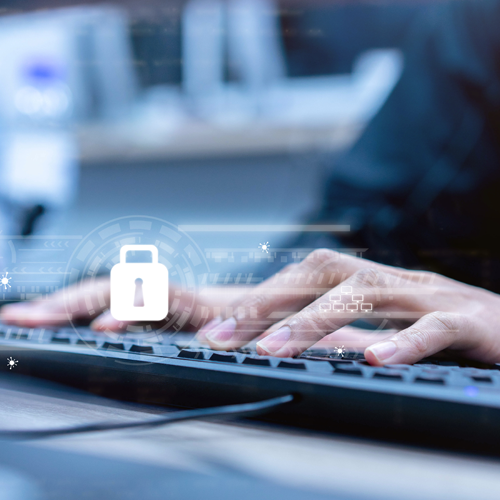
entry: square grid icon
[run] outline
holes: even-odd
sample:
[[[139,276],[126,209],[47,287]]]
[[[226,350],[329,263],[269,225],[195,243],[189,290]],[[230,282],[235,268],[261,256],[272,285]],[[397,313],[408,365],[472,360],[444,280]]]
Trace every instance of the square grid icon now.
[[[328,303],[322,303],[320,306],[320,312],[333,311],[337,312],[346,311],[354,312],[357,311],[361,311],[367,313],[373,311],[373,305],[370,303],[363,303],[364,299],[364,294],[353,294],[353,290],[352,286],[343,286],[341,289],[341,294],[330,294],[329,299],[332,304]],[[352,302],[348,303],[343,303],[341,298],[350,295]]]

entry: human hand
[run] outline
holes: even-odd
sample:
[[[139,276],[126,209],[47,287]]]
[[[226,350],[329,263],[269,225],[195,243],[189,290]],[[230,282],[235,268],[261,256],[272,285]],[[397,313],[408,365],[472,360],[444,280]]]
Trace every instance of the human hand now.
[[[260,335],[257,349],[259,354],[281,357],[297,356],[315,343],[352,346],[365,349],[365,357],[371,365],[411,363],[444,350],[485,362],[500,362],[500,336],[497,331],[500,320],[500,296],[485,290],[464,284],[433,273],[406,270],[379,264],[328,250],[316,250],[300,263],[287,266],[283,271],[254,288],[232,304],[229,314],[215,319],[200,332],[199,337],[217,350],[239,348]],[[351,286],[353,295],[363,295],[364,303],[372,304],[374,312],[324,311],[330,295],[340,296],[340,302],[346,304],[351,296],[342,293],[342,287]],[[384,322],[395,330],[378,333],[361,332],[346,326],[360,318]]]
[[[76,283],[51,295],[46,299],[39,299],[6,305],[0,309],[0,320],[5,323],[32,328],[42,326],[58,327],[67,325],[71,322],[79,323],[92,321],[91,326],[94,330],[103,331],[121,332],[126,331],[128,326],[136,323],[118,321],[113,318],[109,311],[110,297],[110,278],[106,276]],[[170,305],[176,311],[189,312],[185,319],[184,330],[197,330],[213,318],[212,313],[218,310],[216,305],[228,303],[227,295],[234,297],[229,289],[225,291],[205,290],[203,294],[194,295],[190,292],[183,291],[181,287],[174,283],[170,283],[169,295]],[[159,328],[168,323],[171,318],[170,313],[166,319],[153,325]]]

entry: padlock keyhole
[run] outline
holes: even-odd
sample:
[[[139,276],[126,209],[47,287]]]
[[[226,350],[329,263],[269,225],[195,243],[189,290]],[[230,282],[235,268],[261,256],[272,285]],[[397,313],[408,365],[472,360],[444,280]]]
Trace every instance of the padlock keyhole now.
[[[140,277],[135,280],[135,286],[134,303],[134,307],[144,307],[143,288],[142,289],[143,281]]]

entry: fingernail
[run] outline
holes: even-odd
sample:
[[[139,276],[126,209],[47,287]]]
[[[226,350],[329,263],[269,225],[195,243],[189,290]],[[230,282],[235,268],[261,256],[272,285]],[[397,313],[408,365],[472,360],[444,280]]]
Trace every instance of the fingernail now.
[[[223,322],[213,329],[206,334],[206,338],[210,341],[217,344],[224,344],[232,339],[236,328],[237,323],[235,318],[231,317]]]
[[[257,347],[258,346],[270,354],[274,354],[278,351],[289,341],[291,334],[291,330],[288,326],[284,326],[273,333],[269,335],[257,343]]]
[[[218,316],[210,321],[199,330],[196,336],[197,336],[199,340],[204,340],[205,338],[207,333],[221,323],[223,322],[222,317]]]
[[[391,341],[386,341],[371,346],[367,348],[380,362],[384,361],[393,356],[397,350],[397,346],[395,342]]]
[[[97,331],[101,331],[107,329],[112,329],[117,327],[117,322],[112,316],[110,312],[106,312],[101,315],[91,322],[90,328]]]

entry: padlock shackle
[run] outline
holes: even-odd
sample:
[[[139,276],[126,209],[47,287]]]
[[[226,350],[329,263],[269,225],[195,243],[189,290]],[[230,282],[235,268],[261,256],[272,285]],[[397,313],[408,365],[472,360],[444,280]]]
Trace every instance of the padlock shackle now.
[[[157,265],[158,261],[158,248],[154,245],[123,245],[120,250],[120,263],[126,263],[126,256],[127,252],[132,251],[150,251],[152,255],[152,263]]]

